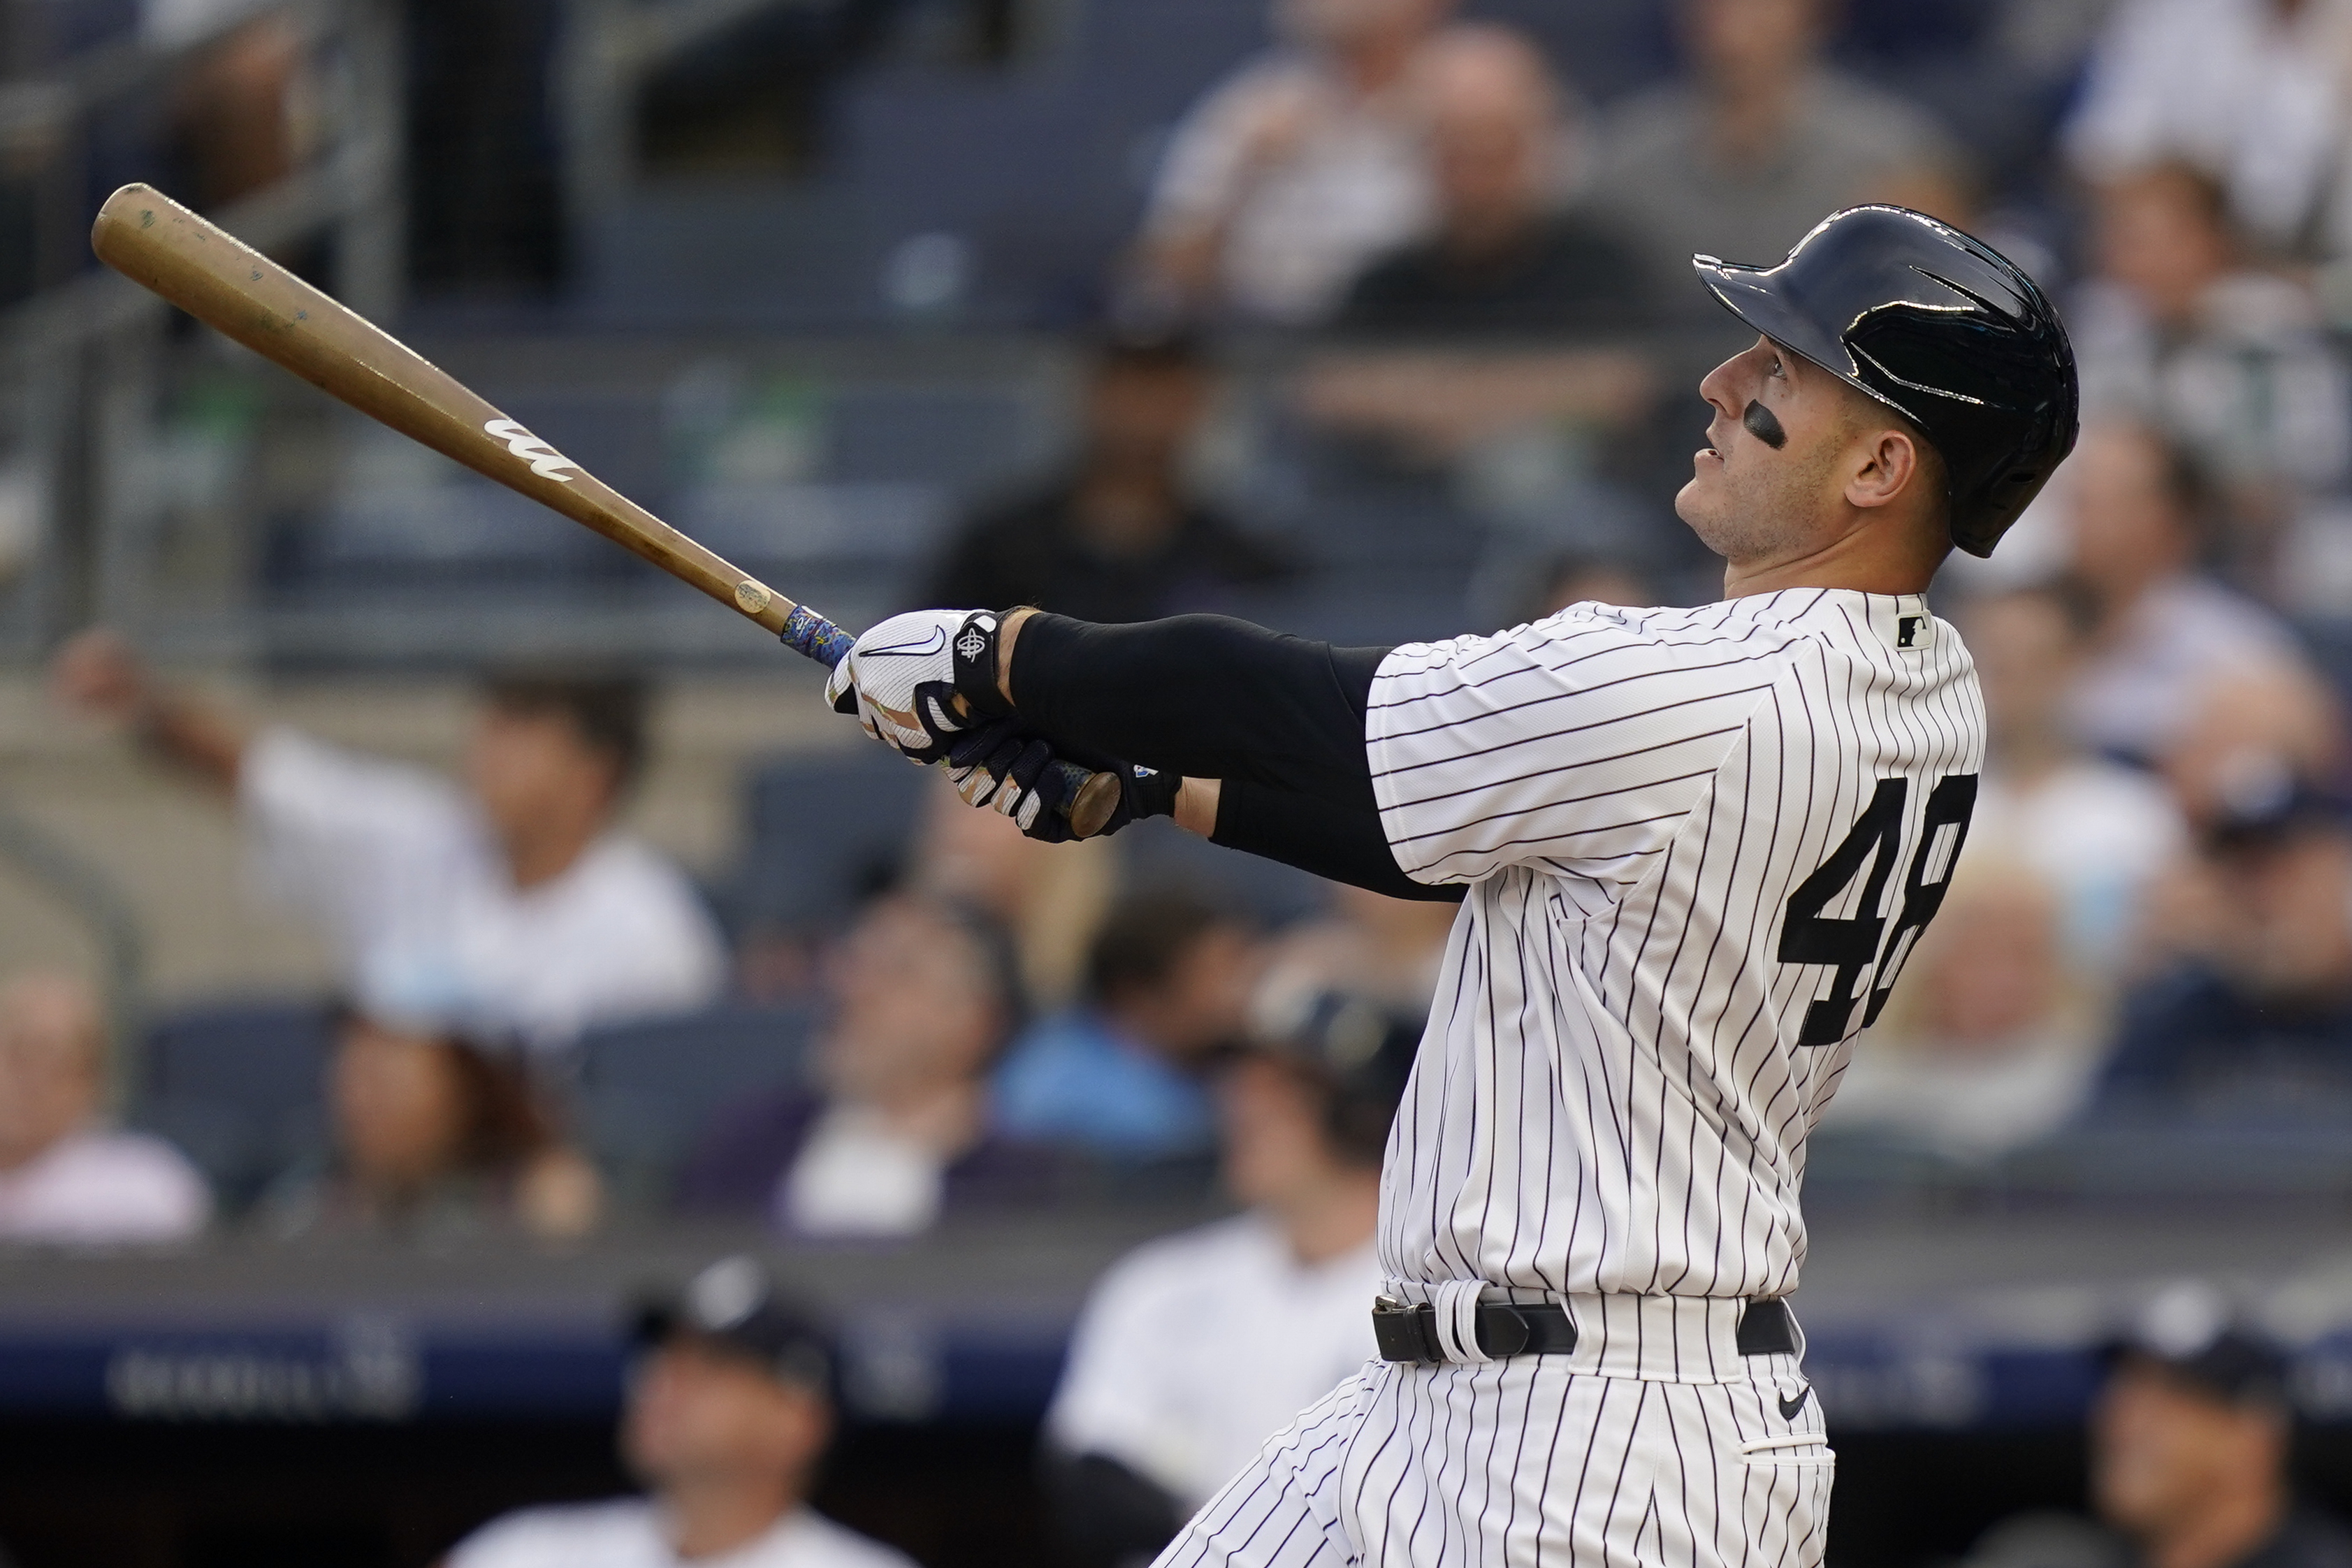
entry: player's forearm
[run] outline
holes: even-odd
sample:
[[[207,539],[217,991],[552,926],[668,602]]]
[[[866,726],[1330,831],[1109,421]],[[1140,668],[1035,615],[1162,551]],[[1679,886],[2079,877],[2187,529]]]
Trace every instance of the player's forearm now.
[[[1376,811],[1336,806],[1327,802],[1242,781],[1231,781],[1218,788],[1211,841],[1286,864],[1327,879],[1394,898],[1427,901],[1459,902],[1466,891],[1465,885],[1429,886],[1413,881],[1398,867]]]
[[[219,790],[232,795],[237,790],[248,733],[234,721],[196,700],[174,696],[158,696],[144,701],[136,716],[136,731],[148,749]]]
[[[1133,626],[1100,626],[1031,612],[1010,616],[1000,637],[999,689],[1030,724],[1056,741],[1191,777],[1261,784],[1351,810],[1374,811],[1363,722],[1371,680],[1386,648],[1343,649],[1278,634],[1228,617],[1191,616]]]

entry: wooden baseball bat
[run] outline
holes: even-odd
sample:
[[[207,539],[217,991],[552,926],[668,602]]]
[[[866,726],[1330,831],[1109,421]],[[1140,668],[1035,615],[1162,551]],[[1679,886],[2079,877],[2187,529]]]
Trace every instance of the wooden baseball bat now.
[[[592,529],[779,636],[787,646],[832,668],[849,651],[854,637],[832,622],[772,589],[606,486],[452,377],[363,318],[149,185],[132,183],[116,191],[102,206],[92,228],[92,247],[104,263],[205,323],[393,429]],[[1097,833],[1119,803],[1119,780],[1111,773],[1091,773],[1064,762],[1066,816],[1079,838]]]

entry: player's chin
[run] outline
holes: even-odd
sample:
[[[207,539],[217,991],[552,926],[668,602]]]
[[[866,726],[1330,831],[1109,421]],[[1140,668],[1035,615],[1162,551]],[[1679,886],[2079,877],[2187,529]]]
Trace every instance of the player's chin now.
[[[1710,465],[1702,465],[1697,472],[1678,492],[1675,503],[1675,513],[1685,523],[1701,531],[1706,519],[1721,509],[1716,504],[1720,487],[1721,465],[1718,461]]]

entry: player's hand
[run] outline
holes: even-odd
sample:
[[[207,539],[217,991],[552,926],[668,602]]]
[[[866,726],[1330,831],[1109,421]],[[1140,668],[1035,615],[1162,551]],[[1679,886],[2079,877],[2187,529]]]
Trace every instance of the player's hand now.
[[[151,697],[145,668],[127,643],[113,631],[99,628],[78,635],[62,647],[52,660],[49,684],[56,700],[69,708],[121,721],[137,717]]]
[[[1173,815],[1181,778],[1175,774],[1064,749],[1024,728],[1017,717],[993,719],[955,740],[944,759],[950,780],[967,804],[1011,817],[1026,836],[1045,842],[1061,843],[1074,837],[1066,815],[1070,786],[1068,771],[1053,766],[1058,761],[1075,763],[1087,773],[1111,772],[1120,782],[1120,803],[1094,837],[1107,837],[1142,816]]]
[[[837,712],[856,715],[868,733],[919,763],[942,761],[955,739],[1003,709],[995,689],[997,616],[993,611],[925,610],[891,616],[863,634],[828,678],[825,697]]]

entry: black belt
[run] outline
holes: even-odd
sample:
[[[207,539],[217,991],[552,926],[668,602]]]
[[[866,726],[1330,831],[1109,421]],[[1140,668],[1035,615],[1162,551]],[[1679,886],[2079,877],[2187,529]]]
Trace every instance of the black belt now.
[[[1478,1348],[1491,1359],[1527,1354],[1568,1353],[1579,1342],[1576,1325],[1565,1309],[1555,1303],[1522,1304],[1480,1301],[1475,1312]],[[1434,1307],[1427,1303],[1409,1304],[1381,1296],[1372,1309],[1372,1322],[1379,1355],[1385,1361],[1435,1364],[1447,1362],[1438,1332]],[[1762,1299],[1748,1302],[1737,1329],[1736,1346],[1740,1356],[1796,1352],[1795,1323],[1784,1300]]]

